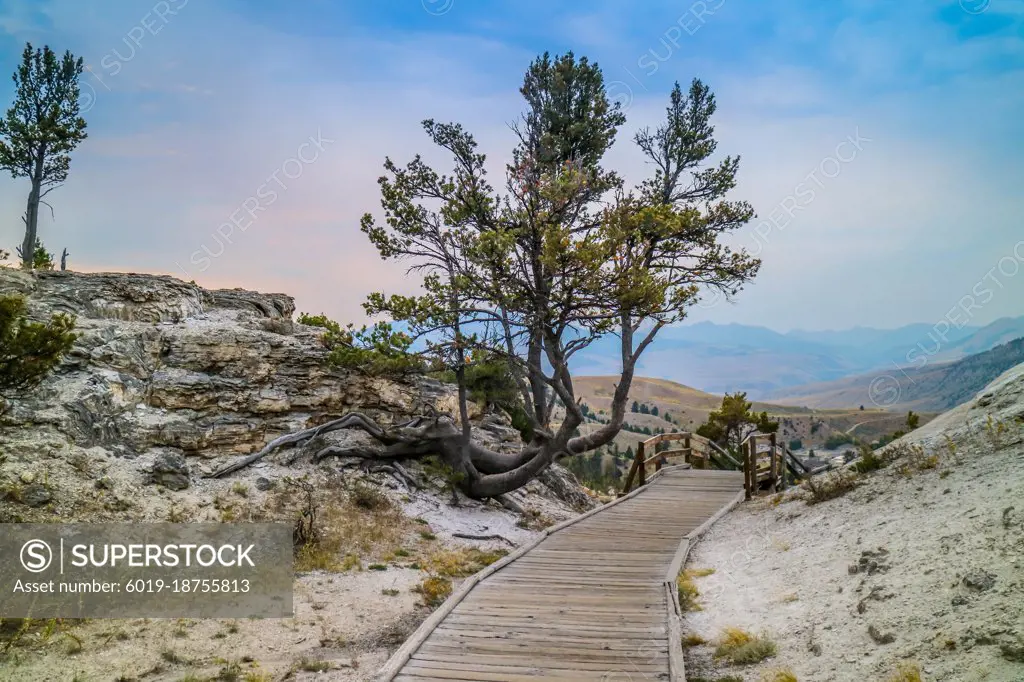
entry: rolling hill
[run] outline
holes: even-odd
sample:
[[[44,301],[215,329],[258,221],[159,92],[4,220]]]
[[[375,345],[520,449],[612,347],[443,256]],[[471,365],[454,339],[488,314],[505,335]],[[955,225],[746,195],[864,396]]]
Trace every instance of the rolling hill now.
[[[852,408],[862,404],[877,405],[895,410],[944,411],[967,401],[990,382],[1011,367],[1024,362],[1024,337],[1014,340],[954,362],[932,363],[919,368],[887,369],[834,381],[787,388],[773,393],[773,399],[783,404],[807,406],[818,408]]]
[[[873,440],[901,428],[906,418],[905,413],[876,409],[860,410],[859,405],[851,409],[821,410],[796,405],[753,401],[753,409],[758,412],[765,411],[782,422],[778,436],[786,442],[795,439],[800,439],[805,447],[821,448],[830,436],[848,432],[861,438]],[[643,377],[635,377],[628,401],[646,405],[648,413],[628,412],[624,421],[629,427],[638,429],[648,428],[652,433],[659,428],[669,432],[674,428],[693,431],[706,420],[709,412],[720,406],[722,397],[668,380]],[[573,379],[576,392],[596,417],[580,429],[599,428],[598,420],[608,418],[616,376],[584,376]],[[615,440],[622,452],[651,436],[623,429]],[[931,418],[931,414],[922,414],[922,424]],[[658,415],[650,414],[656,406]]]
[[[720,393],[744,390],[752,397],[767,399],[790,387],[829,382],[866,373],[875,368],[913,365],[926,358],[929,365],[957,360],[1024,336],[1024,317],[1000,319],[984,327],[951,328],[939,336],[932,324],[914,324],[895,329],[876,329],[860,327],[842,331],[793,331],[781,333],[762,327],[735,324],[721,325],[708,322],[665,328],[642,357],[636,370],[638,374],[661,377],[706,391]],[[617,338],[609,336],[580,352],[572,367],[576,374],[602,375],[618,373],[620,352]]]

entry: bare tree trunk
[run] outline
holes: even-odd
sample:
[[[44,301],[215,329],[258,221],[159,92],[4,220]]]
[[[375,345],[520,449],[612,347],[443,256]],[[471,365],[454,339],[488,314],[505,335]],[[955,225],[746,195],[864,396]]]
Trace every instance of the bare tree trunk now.
[[[37,235],[38,213],[41,187],[39,181],[33,180],[32,187],[28,198],[26,212],[23,220],[26,227],[25,235],[21,250],[22,262],[22,267],[26,269],[32,269],[34,261],[35,249]]]
[[[44,164],[46,151],[45,146],[41,146],[36,153],[35,164],[31,180],[32,184],[27,204],[26,213],[23,219],[25,223],[26,231],[22,247],[22,266],[26,269],[32,269],[34,262],[35,252],[38,230],[38,218],[43,178]]]

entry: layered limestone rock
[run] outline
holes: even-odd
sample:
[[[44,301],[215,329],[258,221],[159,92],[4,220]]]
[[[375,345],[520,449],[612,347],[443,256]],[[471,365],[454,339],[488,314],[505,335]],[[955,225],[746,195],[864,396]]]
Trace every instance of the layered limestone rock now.
[[[12,454],[59,450],[67,447],[100,448],[129,459],[155,449],[177,451],[187,457],[216,458],[252,453],[277,435],[311,426],[357,408],[386,424],[423,412],[427,405],[444,412],[453,405],[451,388],[428,380],[399,384],[326,367],[319,329],[293,323],[294,301],[290,296],[238,290],[207,290],[168,276],[110,273],[39,272],[32,275],[9,268],[0,268],[0,293],[26,294],[31,317],[43,319],[54,313],[74,314],[79,338],[63,363],[38,389],[9,402],[0,434],[0,448]],[[500,428],[499,440],[508,440],[509,430]]]

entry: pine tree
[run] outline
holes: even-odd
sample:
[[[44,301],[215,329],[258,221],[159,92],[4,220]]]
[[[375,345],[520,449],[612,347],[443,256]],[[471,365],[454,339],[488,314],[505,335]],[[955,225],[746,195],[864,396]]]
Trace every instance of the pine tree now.
[[[72,332],[75,320],[63,314],[53,315],[48,323],[29,322],[27,318],[25,300],[20,296],[1,296],[0,301],[0,394],[10,394],[32,388],[42,381],[53,369],[70,349],[76,337]]]
[[[14,75],[15,101],[0,123],[0,169],[10,172],[13,178],[28,177],[31,185],[25,214],[22,218],[25,225],[25,237],[19,250],[24,268],[32,269],[36,252],[39,206],[47,203],[42,199],[67,180],[70,164],[70,153],[86,136],[86,122],[79,114],[79,78],[83,70],[83,60],[66,51],[61,60],[48,46],[33,51],[31,43],[26,43],[21,64]]]

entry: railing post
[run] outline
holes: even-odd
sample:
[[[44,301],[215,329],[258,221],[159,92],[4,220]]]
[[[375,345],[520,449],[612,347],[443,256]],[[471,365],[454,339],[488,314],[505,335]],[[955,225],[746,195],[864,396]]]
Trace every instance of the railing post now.
[[[776,433],[771,433],[769,437],[770,447],[770,462],[771,492],[776,493],[778,489],[777,481],[778,479],[778,463],[776,445]]]
[[[639,468],[638,474],[639,478],[638,482],[638,486],[642,486],[646,484],[645,444],[644,442],[640,442],[637,449],[636,456]]]
[[[749,440],[741,445],[742,449],[741,453],[742,457],[744,478],[744,483],[745,499],[749,501],[752,497],[751,474],[751,459],[750,455],[751,445],[751,441]]]

